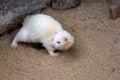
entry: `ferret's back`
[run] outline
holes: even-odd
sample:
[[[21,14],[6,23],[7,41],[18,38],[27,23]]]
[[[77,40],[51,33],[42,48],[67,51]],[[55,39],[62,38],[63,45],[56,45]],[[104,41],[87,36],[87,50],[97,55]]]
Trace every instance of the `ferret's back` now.
[[[63,29],[60,23],[50,16],[49,15],[41,14],[34,14],[36,15],[27,16],[27,18],[25,18],[23,25],[23,29],[26,29],[31,32],[34,32],[38,31],[43,32],[44,35],[44,32],[50,32],[50,29],[52,31],[56,30],[54,31],[61,30]]]
[[[45,25],[43,26],[47,25],[51,25],[49,24],[53,25],[57,25],[60,26],[62,25],[55,20],[55,19],[48,15],[42,14],[34,14],[36,15],[27,16],[24,20],[23,26],[24,25],[35,25],[36,26],[38,24]]]
[[[36,15],[27,16],[24,20],[23,26],[19,32],[18,31],[18,36],[22,36],[20,35],[25,36],[21,34],[23,34],[23,32],[26,33],[27,37],[29,37],[30,40],[31,38],[34,42],[34,39],[36,41],[37,40],[38,41],[40,37],[40,39],[44,39],[52,36],[56,31],[61,30],[63,29],[60,23],[50,16],[49,15],[41,14],[34,14]]]

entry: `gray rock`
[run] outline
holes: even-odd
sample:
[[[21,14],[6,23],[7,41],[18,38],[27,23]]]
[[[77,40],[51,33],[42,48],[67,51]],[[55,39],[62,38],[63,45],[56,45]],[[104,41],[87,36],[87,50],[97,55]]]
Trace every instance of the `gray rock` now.
[[[67,9],[75,7],[79,5],[81,0],[52,0],[52,7],[55,9]]]
[[[15,29],[20,26],[20,22],[24,20],[22,19],[26,16],[25,15],[35,11],[36,13],[37,11],[41,12],[41,10],[51,3],[51,0],[0,0],[0,35],[6,34],[8,32]]]

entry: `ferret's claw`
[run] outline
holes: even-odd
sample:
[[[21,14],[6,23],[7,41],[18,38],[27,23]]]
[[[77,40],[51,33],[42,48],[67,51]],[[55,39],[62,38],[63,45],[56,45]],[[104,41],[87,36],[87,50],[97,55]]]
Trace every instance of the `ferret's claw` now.
[[[10,46],[13,48],[18,48],[18,45],[16,44],[11,44]]]
[[[59,56],[59,53],[51,53],[49,54],[53,57]]]

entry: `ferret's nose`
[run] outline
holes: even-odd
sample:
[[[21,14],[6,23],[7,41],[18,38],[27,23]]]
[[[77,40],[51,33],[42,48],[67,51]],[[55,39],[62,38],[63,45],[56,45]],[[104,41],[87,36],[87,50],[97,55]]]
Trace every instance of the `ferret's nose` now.
[[[54,48],[55,48],[55,45],[54,44],[50,44],[51,47]]]

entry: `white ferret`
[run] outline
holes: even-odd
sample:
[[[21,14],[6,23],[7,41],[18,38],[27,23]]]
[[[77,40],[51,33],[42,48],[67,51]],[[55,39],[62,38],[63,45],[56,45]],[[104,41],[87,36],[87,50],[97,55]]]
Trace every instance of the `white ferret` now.
[[[45,48],[47,49],[48,53],[52,56],[57,56],[60,54],[58,53],[53,52],[57,49],[58,50],[66,50],[70,48],[73,44],[74,42],[74,38],[71,34],[64,30],[63,29],[60,23],[50,16],[49,15],[41,14],[36,14],[34,15],[28,16],[24,19],[23,26],[17,34],[14,39],[11,45],[12,48],[17,48],[18,44],[18,42],[27,42],[34,43],[39,42],[37,43],[42,43]]]

